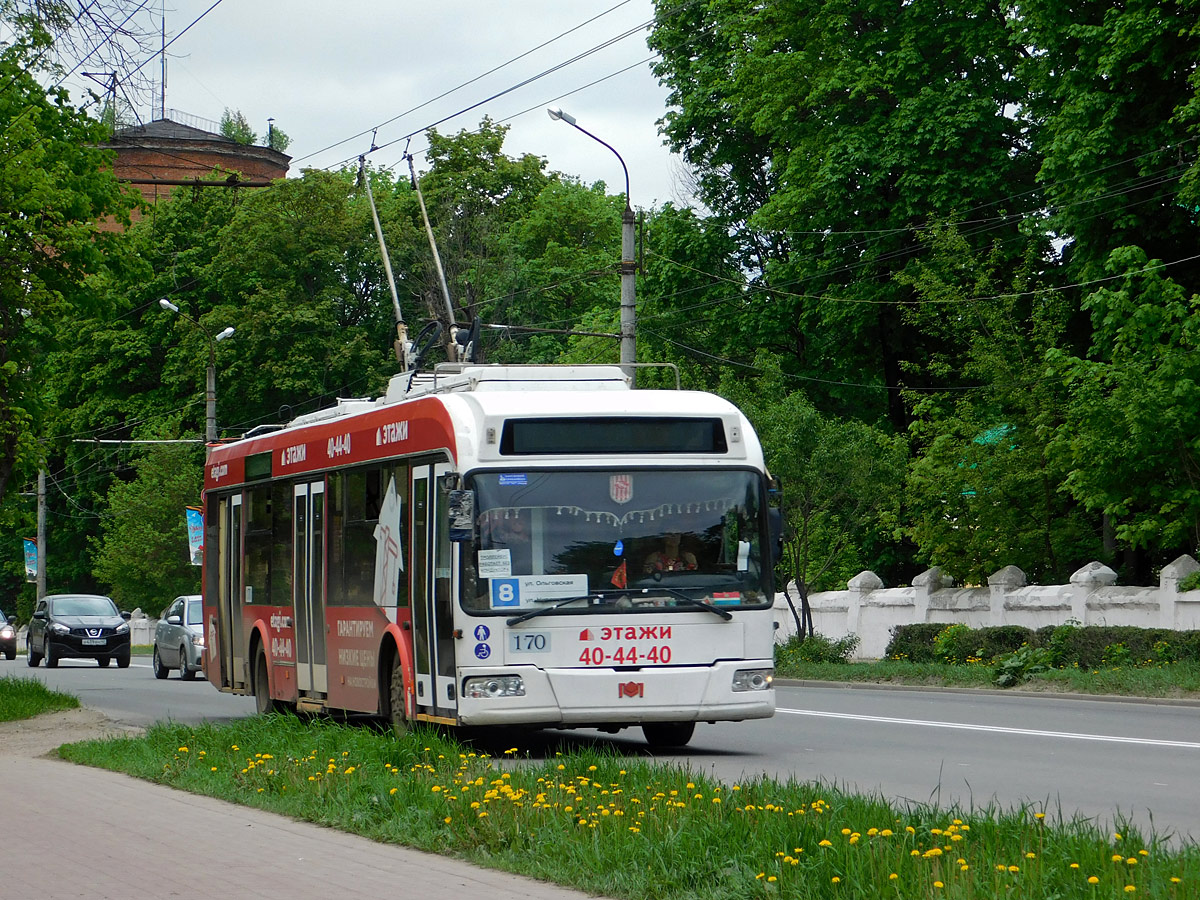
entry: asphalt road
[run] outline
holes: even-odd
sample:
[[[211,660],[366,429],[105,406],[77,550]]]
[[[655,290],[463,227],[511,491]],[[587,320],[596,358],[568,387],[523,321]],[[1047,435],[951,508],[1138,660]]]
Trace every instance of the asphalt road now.
[[[699,726],[691,745],[684,752],[656,753],[659,759],[678,761],[732,783],[766,774],[880,794],[889,800],[977,808],[993,803],[1008,808],[1027,804],[1053,818],[1086,817],[1110,829],[1123,817],[1143,828],[1152,825],[1160,835],[1200,841],[1200,705],[1191,705],[986,693],[785,685],[777,687],[778,714],[770,720]],[[146,725],[163,718],[182,722],[219,721],[254,714],[254,699],[221,694],[204,681],[155,680],[147,658],[135,658],[130,669],[101,668],[87,661],[63,661],[58,669],[29,668],[22,656],[13,661],[0,660],[0,675],[30,676],[79,697],[83,703],[127,724]],[[582,731],[527,741],[530,750],[552,752],[557,739],[603,743],[631,754],[649,753],[637,729],[610,737]]]

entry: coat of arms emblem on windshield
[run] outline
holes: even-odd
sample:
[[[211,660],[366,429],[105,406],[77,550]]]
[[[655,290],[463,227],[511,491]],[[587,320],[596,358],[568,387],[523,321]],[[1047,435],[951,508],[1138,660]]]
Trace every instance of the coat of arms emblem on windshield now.
[[[628,474],[616,474],[610,476],[610,498],[615,502],[619,504],[624,504],[629,502],[632,498],[633,493],[632,476]]]

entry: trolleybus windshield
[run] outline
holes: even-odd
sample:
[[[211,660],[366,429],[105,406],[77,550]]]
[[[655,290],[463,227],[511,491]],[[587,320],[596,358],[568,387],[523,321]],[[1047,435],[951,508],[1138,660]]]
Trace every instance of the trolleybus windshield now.
[[[696,468],[679,469],[521,470],[475,472],[466,483],[475,493],[475,524],[472,541],[463,544],[463,605],[473,613],[505,614],[557,607],[551,614],[662,609],[697,610],[698,602],[720,608],[760,607],[770,603],[769,562],[764,566],[765,503],[761,476],[751,470]]]

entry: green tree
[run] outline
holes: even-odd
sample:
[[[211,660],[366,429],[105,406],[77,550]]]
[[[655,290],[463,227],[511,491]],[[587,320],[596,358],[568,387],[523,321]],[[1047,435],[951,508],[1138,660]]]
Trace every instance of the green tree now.
[[[1090,359],[1059,352],[1050,356],[1055,371],[1065,379],[1070,395],[1068,416],[1056,433],[1054,447],[1071,470],[1065,485],[1083,504],[1110,517],[1116,537],[1126,546],[1148,552],[1154,562],[1165,563],[1180,552],[1194,552],[1200,545],[1200,297],[1164,274],[1160,261],[1148,259],[1140,248],[1130,247],[1112,252],[1108,270],[1117,279],[1090,296],[1087,304],[1097,328]]]
[[[869,420],[885,415],[897,431],[908,425],[899,387],[915,378],[903,369],[930,351],[922,335],[906,325],[899,309],[912,300],[912,289],[894,278],[919,254],[919,230],[972,209],[989,220],[989,243],[999,233],[1015,234],[1016,220],[1005,215],[1037,208],[1031,189],[1037,166],[1027,133],[1008,111],[1023,100],[1023,87],[1012,76],[1023,53],[1003,11],[982,0],[946,4],[791,0],[763,4],[739,1],[685,6],[660,1],[650,44],[663,55],[655,70],[671,91],[664,133],[698,173],[701,199],[735,232],[742,246],[742,264],[759,283],[754,313],[739,320],[747,345],[764,347],[779,355],[786,373],[822,379],[811,383],[819,409]]]
[[[257,143],[258,138],[256,133],[240,110],[232,110],[225,108],[220,123],[220,134],[240,144],[247,145],[253,145]]]
[[[202,482],[202,448],[159,444],[150,448],[134,462],[135,478],[114,483],[108,494],[108,513],[100,537],[93,538],[96,578],[110,587],[111,595],[123,609],[141,608],[148,616],[155,617],[178,595],[200,592],[200,568],[191,564],[184,507],[199,505]]]
[[[271,149],[281,152],[285,152],[293,140],[281,129],[272,123],[269,128],[267,146]]]
[[[50,39],[40,27],[18,21],[16,38],[0,49],[0,213],[6,225],[0,231],[0,501],[17,466],[37,464],[41,453],[36,444],[46,410],[44,357],[58,317],[83,315],[99,306],[86,278],[102,269],[115,238],[98,227],[98,221],[107,215],[126,222],[133,201],[123,194],[108,168],[111,155],[95,148],[105,135],[103,126],[75,110],[62,89],[45,90],[36,77],[46,71],[43,56]]]
[[[1033,580],[1056,584],[1085,563],[1102,556],[1099,516],[1087,513],[1062,487],[1070,471],[1049,448],[1064,417],[1067,394],[1060,379],[1046,374],[1045,356],[1061,349],[1073,307],[1061,291],[1039,289],[1037,276],[1041,268],[1041,241],[1032,240],[1025,263],[1013,272],[1008,251],[973,252],[956,227],[933,229],[924,236],[929,251],[905,276],[921,301],[905,309],[905,317],[939,349],[928,356],[924,382],[944,385],[943,389],[915,392],[908,399],[914,415],[909,437],[915,450],[905,493],[908,530],[926,564],[939,566],[963,580],[980,583],[1004,565],[1017,565]]]
[[[755,362],[765,373],[752,387],[743,382],[726,383],[721,392],[739,405],[749,418],[763,444],[770,472],[781,479],[785,528],[785,557],[779,570],[784,582],[794,582],[805,610],[810,591],[832,588],[868,566],[877,568],[881,545],[892,540],[897,529],[907,451],[903,440],[865,423],[833,417],[820,413],[803,393],[786,389],[786,380],[773,360],[761,353]],[[797,626],[802,634],[806,626],[798,619]],[[882,571],[884,577],[895,576],[896,572]]]

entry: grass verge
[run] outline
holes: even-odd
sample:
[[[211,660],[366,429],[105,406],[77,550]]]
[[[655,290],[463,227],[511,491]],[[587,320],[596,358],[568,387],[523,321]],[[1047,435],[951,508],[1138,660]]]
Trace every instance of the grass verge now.
[[[0,722],[12,721],[30,718],[46,712],[77,708],[81,705],[76,697],[51,690],[35,679],[10,676],[0,677]]]
[[[1052,669],[1032,676],[1013,690],[1169,698],[1200,699],[1200,665],[1193,663],[1174,663],[1169,665],[1091,670],[1074,668]],[[800,679],[863,683],[882,683],[975,688],[995,688],[993,668],[986,664],[949,665],[938,663],[915,663],[898,660],[850,663],[789,660],[777,667],[777,676]]]
[[[521,760],[515,749],[489,756],[433,732],[415,731],[401,738],[324,721],[270,715],[219,725],[158,724],[142,736],[77,743],[60,748],[62,757],[389,842],[422,849],[612,897],[657,900],[742,900],[746,898],[1009,898],[1195,897],[1200,886],[1200,847],[1179,846],[1120,824],[1115,834],[1034,806],[1015,809],[945,810],[847,794],[816,784],[758,778],[730,786],[676,766],[593,750]]]

